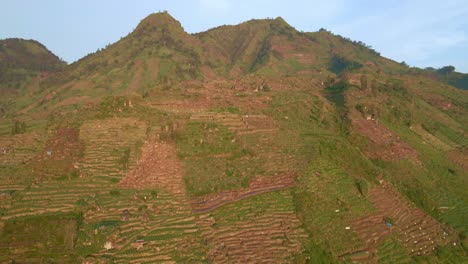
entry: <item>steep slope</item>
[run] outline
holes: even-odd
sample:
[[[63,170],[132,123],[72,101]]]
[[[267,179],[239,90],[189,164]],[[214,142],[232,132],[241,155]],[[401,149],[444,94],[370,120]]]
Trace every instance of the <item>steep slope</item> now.
[[[149,15],[126,37],[46,78],[20,96],[13,111],[0,122],[0,261],[36,262],[42,261],[102,263],[207,262],[221,263],[268,262],[303,263],[364,262],[394,262],[463,263],[467,257],[466,215],[468,211],[466,148],[468,93],[382,56],[369,47],[323,30],[311,33],[298,32],[280,18],[249,21],[236,26],[223,26],[190,36],[167,12]],[[33,226],[40,226],[42,231],[31,231]]]
[[[70,66],[61,74],[49,78],[45,84],[49,92],[54,91],[56,95],[65,98],[78,94],[96,98],[113,94],[143,94],[152,90],[155,86],[159,86],[182,80],[199,78],[200,74],[199,66],[200,64],[199,45],[196,39],[184,32],[179,22],[166,13],[157,13],[149,16],[140,22],[134,31],[119,41],[83,58]]]

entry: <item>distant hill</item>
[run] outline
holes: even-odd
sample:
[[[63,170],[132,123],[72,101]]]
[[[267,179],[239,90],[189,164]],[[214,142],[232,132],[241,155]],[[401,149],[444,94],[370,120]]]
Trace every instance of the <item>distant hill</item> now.
[[[18,88],[24,81],[40,72],[54,72],[63,68],[66,64],[44,46],[40,43],[34,40],[29,40],[15,38],[0,40],[0,83],[1,87]]]

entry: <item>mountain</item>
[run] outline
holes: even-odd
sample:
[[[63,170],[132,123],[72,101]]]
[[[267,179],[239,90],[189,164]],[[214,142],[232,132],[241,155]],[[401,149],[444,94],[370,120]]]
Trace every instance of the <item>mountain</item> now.
[[[0,40],[0,83],[2,84],[2,88],[19,87],[24,80],[32,77],[41,72],[53,72],[59,70],[65,66],[64,62],[51,52],[43,45],[37,41],[20,39],[14,38],[16,39],[8,39]]]
[[[48,68],[50,73],[27,83],[17,92],[1,96],[0,145],[0,261],[73,263],[236,262],[331,263],[337,262],[408,263],[461,263],[467,260],[467,233],[465,217],[468,213],[466,136],[468,99],[467,91],[453,87],[448,74],[413,68],[384,57],[364,43],[351,40],[322,29],[317,32],[299,32],[281,18],[254,20],[231,26],[222,26],[196,34],[187,34],[177,20],[164,12],[151,15],[141,21],[133,31],[118,41],[69,65]],[[20,65],[35,65],[33,57]]]

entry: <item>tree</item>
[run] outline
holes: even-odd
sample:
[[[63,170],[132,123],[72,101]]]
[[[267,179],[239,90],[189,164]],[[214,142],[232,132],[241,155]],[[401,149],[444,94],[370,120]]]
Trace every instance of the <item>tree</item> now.
[[[450,65],[449,66],[445,66],[437,70],[438,73],[445,75],[447,75],[455,71],[455,67]]]

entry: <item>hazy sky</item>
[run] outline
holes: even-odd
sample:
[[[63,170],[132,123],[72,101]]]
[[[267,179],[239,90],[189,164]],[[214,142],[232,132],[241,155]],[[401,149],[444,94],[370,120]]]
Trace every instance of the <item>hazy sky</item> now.
[[[116,41],[130,32],[137,26],[138,22],[151,13],[166,10],[180,22],[188,33],[203,31],[213,27],[225,24],[236,24],[253,18],[282,17],[299,31],[316,31],[322,27],[346,37],[365,42],[383,55],[400,62],[404,60],[410,65],[419,67],[452,65],[462,72],[468,72],[468,0],[399,0],[387,1],[365,0],[291,0],[285,1],[263,0],[92,0],[0,0],[0,38],[18,37],[37,40],[45,45],[53,52],[68,62],[72,62],[87,54]]]

